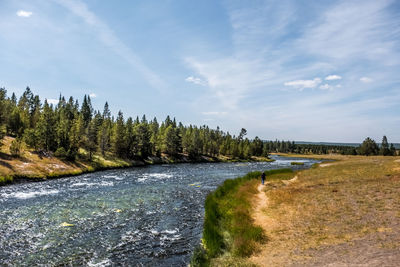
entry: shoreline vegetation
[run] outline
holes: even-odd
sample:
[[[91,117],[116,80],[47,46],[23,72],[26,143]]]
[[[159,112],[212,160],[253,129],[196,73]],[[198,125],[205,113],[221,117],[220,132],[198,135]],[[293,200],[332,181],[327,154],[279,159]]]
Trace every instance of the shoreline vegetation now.
[[[263,141],[257,136],[251,140],[246,137],[247,131],[243,127],[237,137],[218,128],[212,129],[207,126],[184,125],[168,116],[160,124],[156,118],[147,121],[146,116],[125,119],[123,113],[119,111],[117,117],[113,116],[106,101],[102,112],[93,108],[90,96],[85,95],[81,104],[71,96],[68,100],[61,95],[56,103],[45,100],[43,104],[28,86],[19,100],[14,93],[8,98],[6,88],[0,88],[0,184],[10,182],[14,179],[55,177],[80,174],[86,172],[102,169],[132,166],[163,162],[235,161],[267,160],[269,153],[295,153],[306,154],[310,153],[323,154],[337,153],[342,154],[384,155],[388,156],[397,154],[395,147],[389,144],[385,135],[380,146],[368,137],[359,148],[334,145],[297,144],[289,141]]]
[[[236,185],[229,193],[224,192],[225,184],[212,193],[206,204],[205,224],[202,243],[206,246],[197,248],[192,259],[192,266],[266,266],[311,265],[379,265],[395,266],[400,260],[400,184],[400,156],[367,156],[321,155],[279,154],[285,156],[319,159],[324,161],[308,169],[290,174],[276,174],[275,179],[267,175],[266,185],[257,189],[258,181],[259,173],[251,173],[237,180]],[[233,216],[223,207],[230,206],[234,212],[245,204],[246,218],[253,218],[256,212],[261,213],[263,225],[256,225],[253,219],[245,223],[256,229],[252,243],[246,247],[245,253],[237,253],[230,230],[231,225],[224,223],[226,216]],[[210,236],[207,222],[211,219],[216,221],[217,230]],[[257,202],[257,194],[262,194],[267,200],[260,212]],[[248,197],[244,204],[236,202],[237,194]],[[217,198],[217,191],[221,191],[225,194]],[[213,244],[222,249],[215,250]],[[211,242],[207,240],[219,240]]]
[[[263,230],[260,226],[255,225],[251,215],[254,198],[258,191],[257,187],[260,183],[261,172],[251,172],[244,176],[233,179],[228,179],[213,192],[208,195],[205,202],[205,212],[202,244],[195,249],[190,266],[207,266],[211,264],[216,266],[233,264],[236,266],[241,259],[250,256],[256,251],[258,246],[268,241],[268,237],[265,236]],[[270,180],[289,180],[295,175],[292,169],[285,168],[265,171],[266,176]]]
[[[191,158],[187,155],[182,154],[171,157],[165,154],[159,157],[155,156],[150,157],[145,160],[140,159],[136,160],[121,159],[111,155],[103,157],[100,153],[92,154],[92,160],[87,160],[87,152],[82,149],[79,152],[79,156],[73,161],[69,161],[65,159],[59,158],[49,154],[43,155],[31,149],[25,148],[23,152],[17,157],[12,157],[9,151],[12,141],[16,139],[8,136],[3,139],[3,145],[0,151],[0,186],[8,184],[33,181],[34,182],[69,176],[75,176],[90,172],[100,171],[110,169],[136,167],[157,164],[195,163],[229,162],[252,161],[262,161],[266,162],[275,160],[263,156],[256,157],[254,156],[249,159],[236,159],[226,156],[213,157],[200,155],[196,158]]]
[[[126,119],[120,110],[114,118],[106,101],[102,112],[93,108],[90,96],[85,95],[81,104],[71,96],[67,99],[61,95],[58,100],[50,102],[46,100],[42,103],[39,96],[34,94],[28,86],[22,95],[18,100],[14,93],[9,97],[5,88],[0,88],[0,150],[0,173],[2,182],[11,181],[15,177],[35,177],[40,178],[64,175],[72,175],[104,168],[110,168],[140,165],[158,162],[186,162],[235,160],[240,161],[257,160],[268,157],[267,144],[257,137],[251,140],[246,137],[247,133],[246,129],[242,128],[237,136],[223,131],[218,127],[214,130],[205,125],[198,126],[192,125],[185,125],[168,116],[159,123],[157,119],[147,120],[146,116]]]

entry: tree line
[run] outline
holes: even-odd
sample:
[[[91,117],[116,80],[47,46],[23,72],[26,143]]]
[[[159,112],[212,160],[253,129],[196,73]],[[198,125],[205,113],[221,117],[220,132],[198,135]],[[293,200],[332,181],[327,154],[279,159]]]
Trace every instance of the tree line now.
[[[144,114],[141,119],[129,117],[125,119],[123,114],[120,110],[116,118],[112,114],[106,101],[103,111],[95,110],[92,105],[90,96],[85,95],[81,104],[71,96],[67,101],[61,94],[58,103],[54,105],[45,100],[43,104],[38,96],[28,87],[18,100],[14,93],[8,98],[6,88],[0,88],[0,144],[6,134],[17,138],[11,143],[10,152],[17,157],[21,152],[24,144],[43,154],[52,152],[55,156],[73,160],[79,155],[79,150],[83,149],[87,152],[87,156],[90,161],[94,153],[130,159],[146,159],[152,156],[159,156],[166,154],[175,157],[185,154],[194,159],[202,155],[214,157],[219,156],[241,159],[248,159],[254,156],[262,156],[267,157],[270,152],[309,154],[377,155],[396,155],[396,150],[393,144],[389,145],[385,135],[380,146],[370,138],[366,138],[359,147],[315,144],[296,144],[292,141],[264,141],[257,137],[252,140],[246,138],[247,131],[243,127],[237,137],[219,129],[211,129],[205,125],[199,127],[193,125],[185,126],[169,116],[159,124],[156,118],[148,120]]]
[[[268,152],[285,153],[310,154],[331,154],[354,155],[365,155],[367,156],[374,155],[393,156],[397,154],[395,146],[391,143],[390,146],[386,136],[383,136],[382,142],[379,146],[375,141],[368,137],[365,139],[361,145],[357,147],[353,146],[336,145],[316,144],[296,144],[292,141],[265,141],[266,149]]]
[[[116,117],[112,116],[108,103],[105,103],[103,111],[95,110],[92,105],[90,96],[85,95],[81,104],[72,97],[66,98],[60,95],[58,103],[54,105],[45,100],[43,105],[38,95],[35,95],[28,86],[22,95],[18,100],[14,93],[8,98],[6,88],[0,88],[0,140],[6,135],[15,137],[10,148],[11,154],[18,155],[21,151],[22,147],[26,145],[41,153],[53,152],[55,156],[73,160],[80,154],[80,149],[85,149],[89,161],[97,153],[131,159],[146,159],[152,156],[160,156],[164,153],[175,157],[185,154],[192,158],[197,158],[202,155],[213,156],[227,156],[233,158],[248,159],[252,156],[268,156],[268,150],[266,144],[257,137],[252,140],[246,138],[247,131],[243,127],[238,136],[232,135],[219,129],[211,129],[205,125],[199,127],[193,125],[185,126],[169,116],[159,124],[156,118],[149,120],[145,116],[125,119],[121,110]]]

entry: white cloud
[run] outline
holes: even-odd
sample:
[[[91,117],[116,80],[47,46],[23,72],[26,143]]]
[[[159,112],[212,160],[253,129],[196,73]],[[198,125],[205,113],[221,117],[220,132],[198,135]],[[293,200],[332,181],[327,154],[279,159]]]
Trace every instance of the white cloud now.
[[[321,79],[319,78],[315,78],[312,80],[298,80],[287,82],[284,83],[285,86],[290,86],[300,90],[302,90],[306,88],[314,88],[318,86],[321,82]]]
[[[374,80],[368,77],[361,77],[360,80],[361,82],[366,83],[370,83]]]
[[[330,85],[328,84],[324,84],[319,87],[319,88],[323,90],[331,90],[334,88]]]
[[[59,101],[58,99],[47,99],[48,104],[50,104],[57,105]]]
[[[338,80],[342,79],[342,77],[338,75],[330,75],[326,77],[325,80]]]
[[[16,15],[20,17],[30,17],[33,13],[33,12],[22,10],[20,10],[16,12]]]
[[[91,98],[95,98],[98,96],[94,93],[90,93],[89,95]]]
[[[203,80],[202,79],[197,77],[190,76],[186,78],[185,81],[188,82],[189,82],[200,85],[205,86],[207,85],[207,82]]]

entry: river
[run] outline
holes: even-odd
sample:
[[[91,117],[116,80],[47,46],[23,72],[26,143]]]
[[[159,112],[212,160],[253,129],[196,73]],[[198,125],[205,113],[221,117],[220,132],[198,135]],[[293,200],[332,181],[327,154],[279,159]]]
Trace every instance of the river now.
[[[294,159],[275,156],[276,162],[217,163],[157,165],[105,171],[33,183],[16,184],[0,187],[0,266],[66,265],[81,266],[187,266],[194,248],[198,244],[201,237],[204,212],[204,201],[207,194],[228,178],[234,178],[253,171],[290,167],[296,169],[307,168],[317,161],[306,159],[295,159],[300,162],[305,162],[304,166],[291,166],[290,162]]]

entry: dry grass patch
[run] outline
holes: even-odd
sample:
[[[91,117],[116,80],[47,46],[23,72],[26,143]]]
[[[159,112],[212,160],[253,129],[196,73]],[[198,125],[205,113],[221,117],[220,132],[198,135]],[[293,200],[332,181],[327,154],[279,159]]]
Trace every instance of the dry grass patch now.
[[[70,175],[76,175],[84,172],[93,171],[97,169],[107,168],[124,167],[132,165],[132,163],[115,157],[104,157],[98,154],[94,155],[92,161],[89,161],[83,158],[79,158],[73,162],[61,159],[53,156],[49,157],[40,156],[40,155],[32,150],[25,147],[19,157],[13,157],[10,155],[9,148],[14,138],[7,136],[3,139],[3,144],[0,150],[0,185],[11,181],[15,178],[42,179]],[[85,151],[80,151],[80,155],[85,155]]]
[[[270,204],[265,213],[277,223],[270,228],[266,229],[266,233],[270,240],[262,249],[262,258],[258,257],[252,261],[261,265],[277,266],[294,264],[319,265],[335,264],[333,265],[360,264],[374,265],[374,259],[378,258],[382,260],[389,266],[394,258],[400,261],[400,172],[396,169],[399,165],[398,158],[391,157],[334,156],[338,161],[332,165],[321,168],[313,168],[299,173],[297,181],[286,186],[275,183],[268,185],[267,192]],[[391,260],[384,261],[385,257]]]

